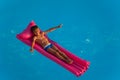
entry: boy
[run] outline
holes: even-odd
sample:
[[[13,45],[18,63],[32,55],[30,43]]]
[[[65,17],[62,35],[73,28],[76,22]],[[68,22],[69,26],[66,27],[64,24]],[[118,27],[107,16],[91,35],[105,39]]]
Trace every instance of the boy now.
[[[73,62],[74,61],[70,59],[66,54],[61,51],[55,46],[48,41],[48,40],[44,35],[52,31],[58,29],[56,28],[61,28],[62,27],[62,23],[61,25],[54,27],[42,32],[40,32],[40,30],[37,25],[36,25],[32,27],[31,26],[31,31],[34,35],[31,48],[30,51],[31,52],[33,52],[33,48],[35,44],[35,42],[42,46],[43,49],[55,56],[60,59],[69,64],[72,64]]]

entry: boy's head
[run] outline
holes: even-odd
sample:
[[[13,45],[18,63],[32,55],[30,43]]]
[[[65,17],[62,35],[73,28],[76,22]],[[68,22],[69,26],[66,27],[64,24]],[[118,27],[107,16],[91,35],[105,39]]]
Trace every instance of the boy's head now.
[[[40,34],[40,30],[37,25],[31,27],[31,32],[35,35],[39,35]]]

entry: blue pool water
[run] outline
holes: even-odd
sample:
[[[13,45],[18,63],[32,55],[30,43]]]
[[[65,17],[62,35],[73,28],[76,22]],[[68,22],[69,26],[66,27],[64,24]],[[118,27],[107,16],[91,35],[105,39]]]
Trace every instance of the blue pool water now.
[[[119,73],[120,75],[120,18],[120,1],[118,0],[0,0],[0,36],[0,80],[120,80]],[[77,77],[62,67],[35,51],[33,56],[30,54],[29,49],[30,47],[24,44],[16,38],[16,34],[17,34],[23,31],[31,20],[34,20],[39,26],[42,30],[46,30],[50,28],[60,24],[60,23],[64,24],[63,27],[55,31],[48,34],[50,38],[58,43],[62,46],[76,55],[91,62],[90,68],[89,68],[85,74],[80,77]]]

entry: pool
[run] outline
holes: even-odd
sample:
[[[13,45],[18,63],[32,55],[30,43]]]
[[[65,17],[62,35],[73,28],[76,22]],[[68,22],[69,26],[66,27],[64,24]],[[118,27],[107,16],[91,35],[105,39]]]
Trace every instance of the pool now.
[[[1,0],[0,3],[0,24],[1,24],[0,28],[1,35],[0,33],[1,38],[0,40],[1,44],[0,55],[0,80],[94,80],[118,80],[120,79],[119,75],[120,71],[119,66],[120,68],[120,54],[119,56],[120,50],[120,22],[119,24],[120,18],[120,1],[118,0],[104,0],[100,1],[92,0],[57,0],[59,1],[53,0],[31,0],[27,1],[23,0]],[[76,55],[81,58],[87,60],[91,62],[91,64],[89,68],[82,76],[78,77],[75,76],[65,69],[49,59],[35,51],[33,56],[30,54],[29,49],[30,47],[26,45],[20,41],[16,38],[16,34],[17,34],[24,30],[28,24],[31,20],[34,20],[42,30],[46,30],[50,28],[58,25],[62,23],[63,27],[52,32],[48,34],[50,38],[58,43],[62,46]]]

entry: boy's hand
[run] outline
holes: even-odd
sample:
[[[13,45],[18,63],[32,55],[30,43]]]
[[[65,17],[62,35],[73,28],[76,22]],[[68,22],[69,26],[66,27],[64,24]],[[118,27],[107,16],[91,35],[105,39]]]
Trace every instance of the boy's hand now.
[[[62,24],[61,24],[56,27],[59,28],[60,28],[64,25]]]
[[[31,52],[33,53],[34,50],[31,48],[30,51]]]

